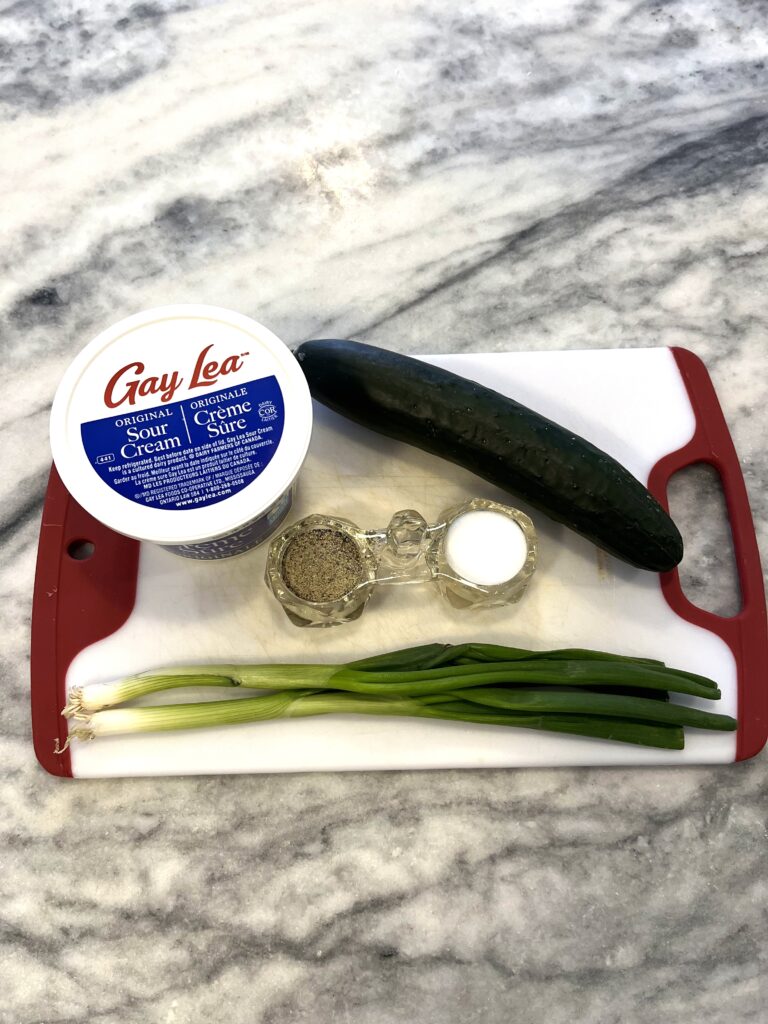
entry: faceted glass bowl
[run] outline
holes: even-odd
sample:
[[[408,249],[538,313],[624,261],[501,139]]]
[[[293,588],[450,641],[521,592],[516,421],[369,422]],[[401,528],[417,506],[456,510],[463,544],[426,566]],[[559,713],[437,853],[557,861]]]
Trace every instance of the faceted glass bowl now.
[[[440,592],[455,608],[487,608],[517,603],[522,597],[535,570],[537,554],[537,535],[532,519],[519,510],[487,499],[472,499],[443,512],[444,527],[436,543],[428,549],[426,557]],[[463,578],[448,562],[446,552],[449,527],[465,514],[476,511],[490,511],[514,520],[522,532],[526,543],[526,558],[519,572],[510,579],[494,585],[479,584]]]
[[[354,620],[360,616],[375,584],[376,562],[365,540],[365,534],[351,521],[337,517],[316,514],[306,517],[284,531],[272,541],[268,552],[265,579],[268,586],[294,625],[322,627]],[[310,602],[294,594],[286,584],[283,573],[283,560],[288,549],[297,536],[317,530],[335,531],[347,536],[355,543],[361,558],[364,580],[349,592],[336,600],[324,602]]]

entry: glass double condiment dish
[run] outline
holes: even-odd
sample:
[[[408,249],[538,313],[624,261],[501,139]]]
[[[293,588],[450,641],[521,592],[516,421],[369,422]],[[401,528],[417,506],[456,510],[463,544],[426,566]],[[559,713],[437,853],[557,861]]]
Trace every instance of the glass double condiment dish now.
[[[419,512],[411,509],[396,512],[385,529],[363,530],[353,522],[337,516],[315,514],[307,516],[279,534],[269,547],[265,579],[290,620],[298,626],[322,627],[343,624],[359,617],[378,586],[434,583],[442,597],[456,608],[486,608],[517,603],[523,595],[535,569],[537,550],[536,530],[530,518],[520,510],[489,500],[475,498],[445,510],[431,526]]]

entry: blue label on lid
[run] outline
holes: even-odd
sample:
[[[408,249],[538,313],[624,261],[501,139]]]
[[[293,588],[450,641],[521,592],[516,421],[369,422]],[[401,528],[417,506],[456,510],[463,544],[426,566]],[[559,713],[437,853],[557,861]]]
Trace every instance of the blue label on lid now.
[[[115,493],[142,506],[178,511],[213,505],[232,496],[254,481],[266,468],[279,446],[284,424],[283,394],[274,375],[195,397],[82,423],[81,433],[84,450],[94,471]]]

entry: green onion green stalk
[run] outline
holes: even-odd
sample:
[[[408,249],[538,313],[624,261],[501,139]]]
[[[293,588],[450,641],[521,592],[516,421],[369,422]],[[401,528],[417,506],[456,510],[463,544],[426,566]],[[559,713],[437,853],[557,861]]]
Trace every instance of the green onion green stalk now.
[[[74,720],[67,741],[123,733],[210,727],[274,719],[335,714],[402,716],[508,726],[580,735],[670,749],[684,747],[684,727],[728,731],[737,728],[733,718],[669,701],[670,692],[715,701],[721,696],[717,685],[706,677],[666,667],[663,662],[579,649],[538,652],[490,644],[430,645],[404,649],[342,665],[263,664],[179,667],[132,676],[112,684],[94,684],[72,690],[62,714]],[[255,697],[147,707],[118,707],[137,698],[179,687],[236,687],[272,691]]]

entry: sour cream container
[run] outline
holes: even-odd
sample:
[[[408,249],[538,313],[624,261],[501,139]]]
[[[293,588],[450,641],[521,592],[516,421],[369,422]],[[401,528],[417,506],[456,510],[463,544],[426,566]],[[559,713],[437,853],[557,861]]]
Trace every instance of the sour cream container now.
[[[290,350],[266,327],[239,313],[208,305],[172,305],[141,312],[103,331],[80,352],[66,372],[56,393],[51,415],[51,444],[55,466],[69,492],[93,517],[117,532],[195,559],[217,559],[239,554],[267,540],[291,508],[296,479],[308,449],[312,424],[312,404],[306,380]]]

